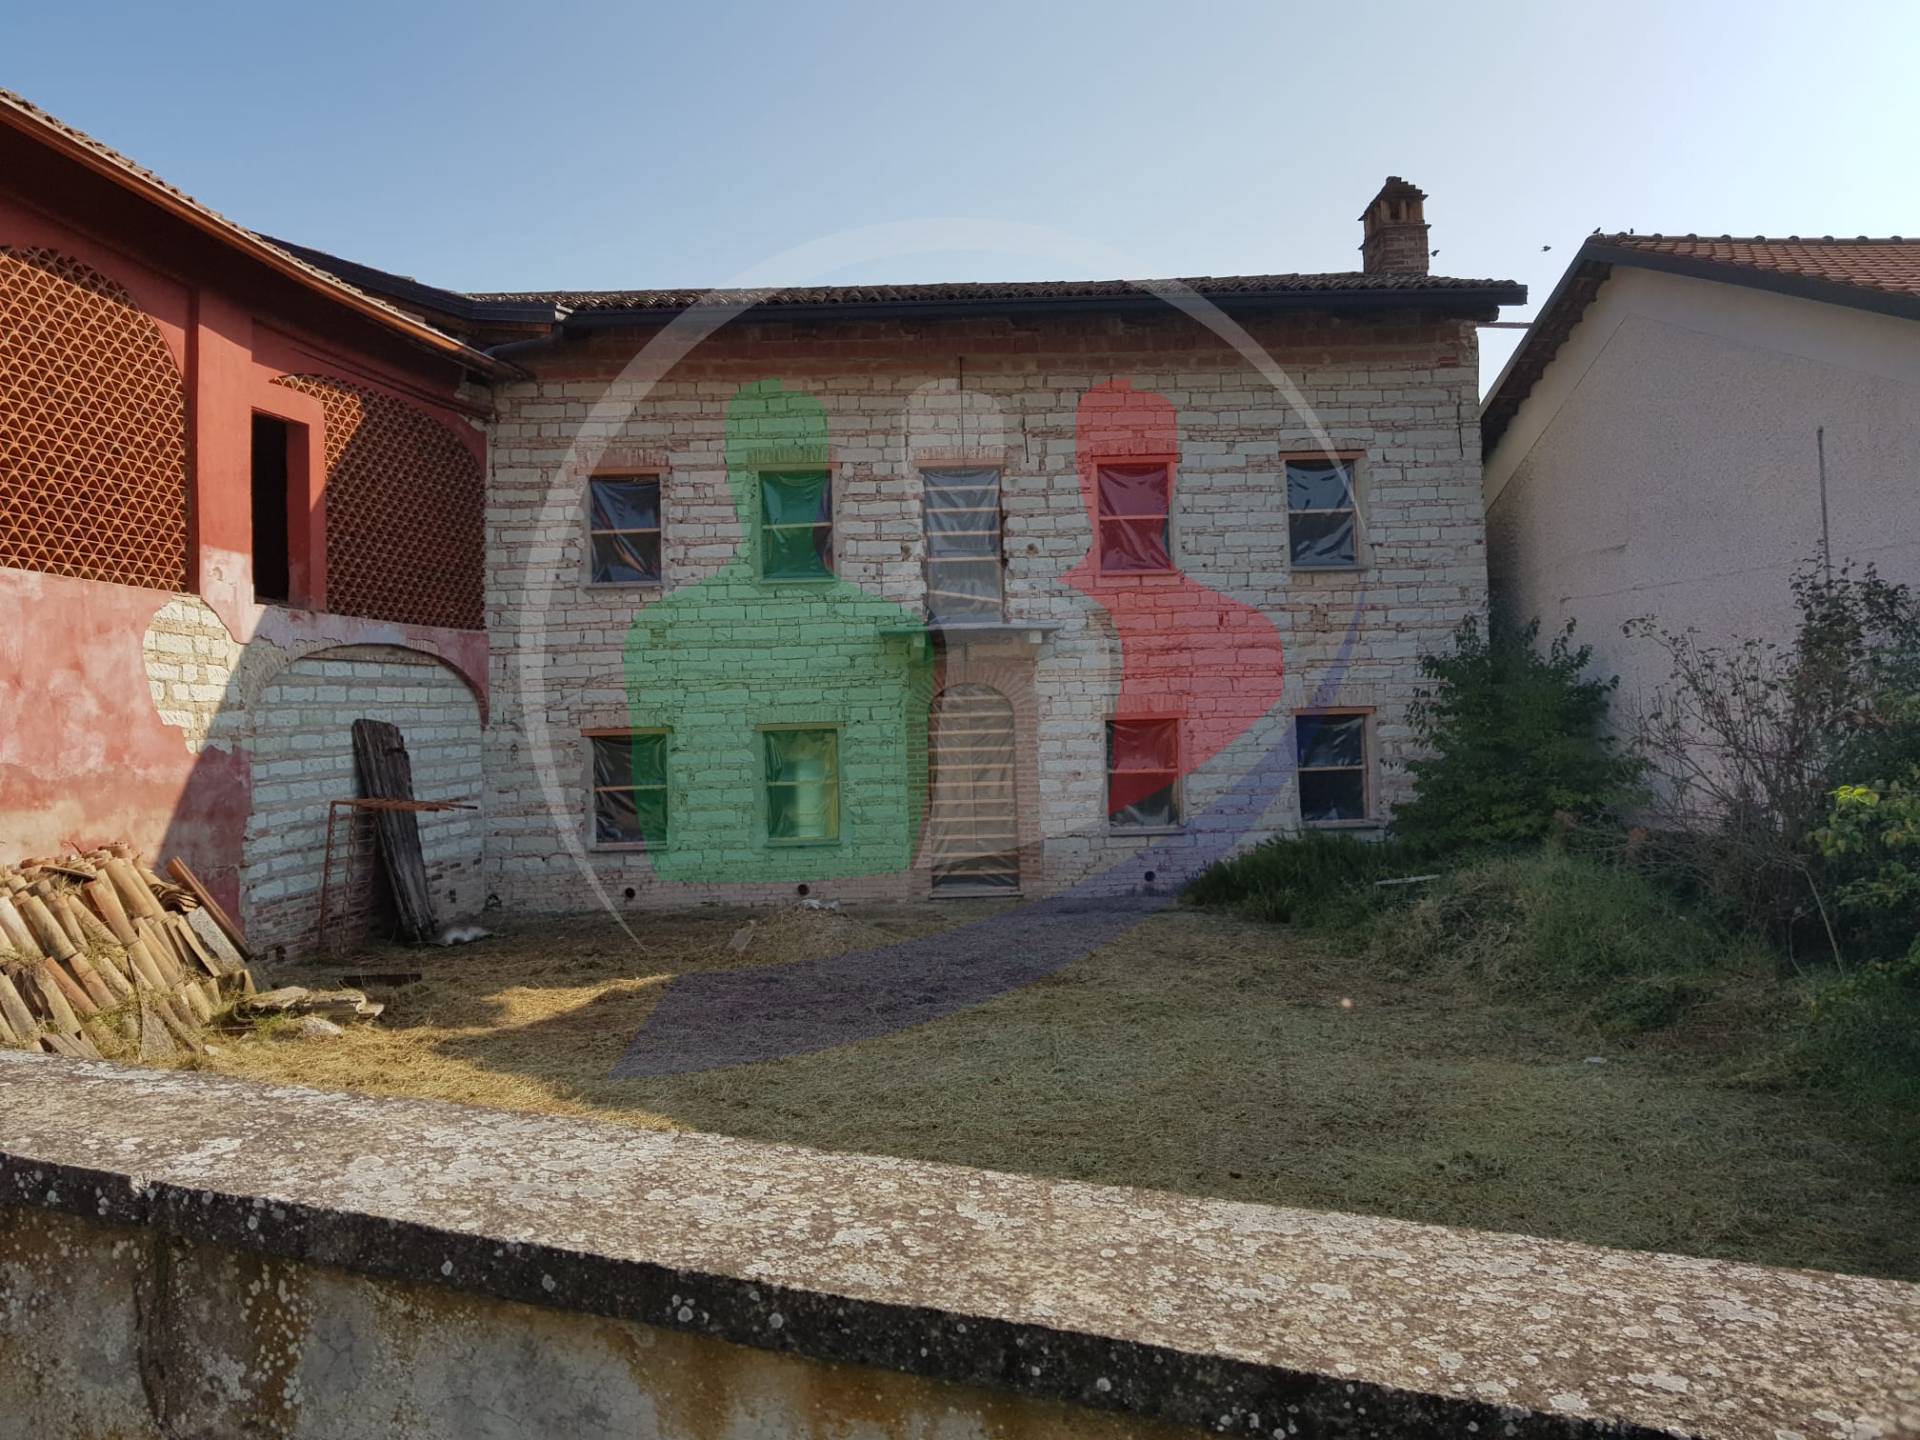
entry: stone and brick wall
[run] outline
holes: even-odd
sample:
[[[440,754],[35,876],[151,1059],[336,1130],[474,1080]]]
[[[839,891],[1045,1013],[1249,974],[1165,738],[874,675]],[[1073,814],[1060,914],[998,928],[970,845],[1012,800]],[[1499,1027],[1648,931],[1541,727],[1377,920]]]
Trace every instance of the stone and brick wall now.
[[[582,732],[629,718],[623,646],[645,611],[720,575],[750,538],[730,488],[725,431],[729,403],[745,384],[772,379],[818,398],[827,417],[838,577],[880,601],[919,614],[924,600],[921,465],[993,465],[1003,471],[1006,618],[1046,632],[997,643],[1011,698],[1030,685],[1035,786],[1022,788],[1039,859],[1022,877],[1030,895],[1101,873],[1144,843],[1106,826],[1105,728],[1121,686],[1120,656],[1110,616],[1062,577],[1087,556],[1091,528],[1077,468],[1076,412],[1087,393],[1119,376],[1169,402],[1178,418],[1173,555],[1187,577],[1261,611],[1280,632],[1285,690],[1264,719],[1185,781],[1189,816],[1221,797],[1261,753],[1291,743],[1292,711],[1315,703],[1371,710],[1375,819],[1405,792],[1415,660],[1486,602],[1472,324],[1402,315],[1362,321],[1292,316],[1248,323],[1252,335],[1299,389],[1310,415],[1300,413],[1246,360],[1197,324],[1170,312],[1163,317],[748,323],[721,330],[650,386],[619,377],[641,342],[603,333],[532,356],[535,378],[499,388],[488,497],[488,604],[496,710],[487,759],[489,877],[509,905],[562,908],[583,903],[576,862],[584,860],[609,895],[638,903],[790,897],[795,876],[747,884],[660,882],[645,854],[591,848]],[[1310,573],[1289,567],[1282,455],[1320,450],[1323,435],[1335,450],[1358,453],[1365,562],[1358,570]],[[663,473],[663,587],[588,585],[583,492],[595,469]],[[924,894],[925,874],[892,869],[836,878],[819,893],[844,896]],[[1249,840],[1297,824],[1297,800],[1289,785],[1247,817]],[[669,783],[698,805],[704,776],[682,770]],[[950,647],[950,669],[975,681],[980,664]],[[768,663],[746,650],[741,666]]]
[[[251,755],[252,795],[241,880],[244,922],[255,949],[301,948],[311,940],[319,906],[329,801],[358,794],[350,728],[357,718],[384,720],[399,726],[408,747],[416,799],[477,804],[481,791],[482,731],[476,697],[453,671],[427,655],[391,646],[349,646],[298,657],[265,682],[252,706],[246,747]],[[484,899],[480,869],[483,835],[477,810],[452,810],[419,814],[420,835],[434,901],[446,916],[475,911]],[[369,826],[361,820],[360,860],[351,885],[336,868],[329,923],[342,937],[365,932],[375,896],[378,861]],[[336,845],[345,845],[347,821],[339,824]]]

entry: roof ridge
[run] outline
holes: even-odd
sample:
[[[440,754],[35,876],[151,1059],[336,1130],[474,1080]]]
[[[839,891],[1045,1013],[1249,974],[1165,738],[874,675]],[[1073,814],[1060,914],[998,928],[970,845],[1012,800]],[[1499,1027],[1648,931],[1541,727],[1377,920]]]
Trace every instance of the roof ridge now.
[[[1782,245],[1920,245],[1920,237],[1889,236],[1781,235],[1750,235],[1628,231],[1624,232],[1596,232],[1588,238],[1613,243],[1647,241]]]
[[[1493,279],[1437,276],[1404,272],[1331,271],[1078,280],[988,280],[775,285],[748,287],[653,287],[626,289],[563,289],[463,292],[468,299],[480,302],[559,302],[574,310],[680,308],[707,301],[722,303],[752,298],[778,304],[954,300],[981,299],[1094,299],[1150,295],[1162,287],[1181,286],[1201,296],[1250,297],[1266,294],[1344,293],[1418,293],[1445,294],[1469,291],[1518,291],[1516,282]],[[1517,297],[1500,303],[1519,303]]]

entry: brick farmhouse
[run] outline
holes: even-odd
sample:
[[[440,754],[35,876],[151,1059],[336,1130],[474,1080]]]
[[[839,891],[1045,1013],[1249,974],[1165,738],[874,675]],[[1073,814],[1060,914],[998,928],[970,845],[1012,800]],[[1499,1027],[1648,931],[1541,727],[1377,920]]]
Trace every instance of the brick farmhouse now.
[[[492,900],[527,911],[786,898],[1123,891],[1175,884],[1221,849],[1306,824],[1377,829],[1404,788],[1417,657],[1486,604],[1475,327],[1525,296],[1513,283],[1430,276],[1422,193],[1394,178],[1366,209],[1360,271],[1150,282],[879,285],[758,291],[458,294],[248,232],[15,96],[0,99],[0,588],[16,619],[0,643],[8,734],[0,751],[0,860],[118,837],[192,862],[265,945],[301,949],[314,938],[330,801],[356,794],[351,722],[384,718],[405,734],[417,796],[471,806],[420,817],[435,903],[455,915]],[[379,889],[365,872],[337,902],[342,926],[377,920]]]

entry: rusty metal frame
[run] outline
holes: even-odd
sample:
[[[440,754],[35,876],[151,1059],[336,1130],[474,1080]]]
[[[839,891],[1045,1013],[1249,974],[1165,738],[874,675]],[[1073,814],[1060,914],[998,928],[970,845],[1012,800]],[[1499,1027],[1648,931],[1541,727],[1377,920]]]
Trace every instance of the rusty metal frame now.
[[[363,812],[403,812],[422,813],[478,809],[473,803],[358,797],[329,801],[320,898],[315,935],[315,948],[324,953],[328,952],[327,937],[330,914],[337,820],[343,810],[354,812],[354,820]],[[361,853],[358,825],[350,823],[343,860],[344,872],[341,885],[351,893],[357,873]]]

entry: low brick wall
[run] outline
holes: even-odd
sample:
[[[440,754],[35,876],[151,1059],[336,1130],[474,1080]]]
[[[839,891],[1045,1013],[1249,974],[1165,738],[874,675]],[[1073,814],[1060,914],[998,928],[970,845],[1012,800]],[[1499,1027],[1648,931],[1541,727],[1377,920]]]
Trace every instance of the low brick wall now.
[[[1281,1209],[408,1101],[390,1101],[0,1053],[0,1431],[69,1440],[249,1436],[943,1436],[1687,1436],[1861,1440],[1917,1433],[1920,1417],[1920,1285],[1620,1251],[1338,1214]]]

